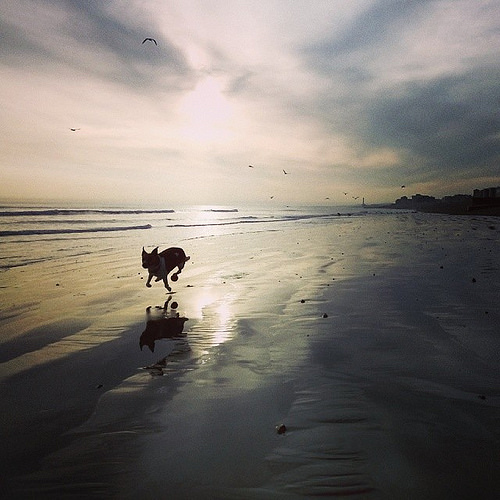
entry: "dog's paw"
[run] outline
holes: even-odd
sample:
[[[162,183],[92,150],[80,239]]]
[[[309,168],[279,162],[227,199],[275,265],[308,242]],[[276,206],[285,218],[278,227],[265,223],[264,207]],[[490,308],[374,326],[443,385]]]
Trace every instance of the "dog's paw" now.
[[[165,288],[170,292],[171,291],[171,287],[166,285]]]
[[[152,286],[149,282],[148,284],[147,282],[146,287],[151,288]]]

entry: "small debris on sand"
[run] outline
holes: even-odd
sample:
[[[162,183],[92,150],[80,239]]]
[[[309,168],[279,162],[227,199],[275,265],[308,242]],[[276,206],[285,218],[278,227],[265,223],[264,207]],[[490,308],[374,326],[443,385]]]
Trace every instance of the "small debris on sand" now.
[[[284,434],[286,431],[287,430],[285,425],[284,424],[280,424],[276,426],[276,430],[278,434]]]

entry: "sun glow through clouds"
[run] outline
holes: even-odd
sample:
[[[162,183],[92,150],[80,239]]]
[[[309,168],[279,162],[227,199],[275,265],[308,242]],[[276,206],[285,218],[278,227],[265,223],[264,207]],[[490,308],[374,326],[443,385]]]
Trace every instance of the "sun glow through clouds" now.
[[[232,107],[226,98],[223,93],[223,86],[218,80],[212,77],[207,77],[198,84],[193,91],[188,94],[183,100],[180,106],[181,115],[183,120],[182,132],[185,137],[196,142],[202,142],[223,141],[229,138],[230,134],[228,127],[233,113]]]

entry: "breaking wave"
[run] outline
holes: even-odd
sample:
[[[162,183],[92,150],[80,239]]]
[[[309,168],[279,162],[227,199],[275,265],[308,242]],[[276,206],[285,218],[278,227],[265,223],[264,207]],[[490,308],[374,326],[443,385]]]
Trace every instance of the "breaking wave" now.
[[[184,222],[169,224],[165,227],[203,227],[248,224],[286,222],[301,221],[327,218],[358,215],[365,215],[362,213],[354,213],[356,214],[347,213],[341,214],[343,213],[335,213],[286,215],[272,217],[260,217],[252,216],[240,217],[233,219],[226,219],[213,221],[193,222]]]
[[[13,236],[49,235],[66,234],[83,233],[106,232],[126,231],[135,230],[142,230],[149,229],[152,227],[149,223],[145,225],[129,226],[103,227],[85,228],[72,228],[50,229],[37,229],[15,230],[0,231],[0,237]]]
[[[0,211],[0,217],[39,216],[60,216],[94,214],[119,215],[129,215],[152,214],[160,214],[175,213],[175,211],[171,209],[151,210],[141,210],[123,209],[119,210],[97,209],[32,209],[28,210],[6,210]]]

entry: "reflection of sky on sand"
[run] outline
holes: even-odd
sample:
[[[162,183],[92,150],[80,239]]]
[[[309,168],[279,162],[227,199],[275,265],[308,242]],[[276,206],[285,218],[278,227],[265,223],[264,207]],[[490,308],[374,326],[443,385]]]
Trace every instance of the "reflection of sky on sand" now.
[[[235,329],[235,323],[234,314],[231,307],[232,300],[230,296],[218,297],[207,291],[199,296],[196,301],[196,316],[202,318],[192,329],[190,333],[190,339],[192,343],[197,345],[203,350],[219,345],[233,338]]]
[[[223,343],[231,337],[231,333],[233,329],[234,321],[231,311],[230,307],[227,303],[223,303],[217,308],[216,313],[218,316],[219,324],[218,329],[215,334],[214,341],[214,345],[218,345]]]

